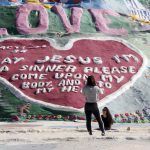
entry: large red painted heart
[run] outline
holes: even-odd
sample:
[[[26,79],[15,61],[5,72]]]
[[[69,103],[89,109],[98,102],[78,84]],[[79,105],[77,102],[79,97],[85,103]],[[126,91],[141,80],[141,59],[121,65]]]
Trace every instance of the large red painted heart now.
[[[0,42],[0,80],[3,84],[7,85],[14,94],[18,97],[22,99],[28,100],[49,106],[53,107],[55,109],[64,109],[79,110],[83,108],[85,99],[81,92],[82,87],[85,85],[85,82],[88,75],[94,75],[97,81],[97,85],[101,88],[100,101],[98,102],[103,103],[107,101],[108,96],[110,97],[116,95],[126,88],[128,84],[135,79],[138,75],[143,65],[144,60],[140,54],[130,48],[125,44],[118,41],[110,40],[96,40],[82,39],[71,42],[62,48],[59,47],[55,44],[50,44],[48,41],[39,39],[32,40],[28,39],[8,39]]]

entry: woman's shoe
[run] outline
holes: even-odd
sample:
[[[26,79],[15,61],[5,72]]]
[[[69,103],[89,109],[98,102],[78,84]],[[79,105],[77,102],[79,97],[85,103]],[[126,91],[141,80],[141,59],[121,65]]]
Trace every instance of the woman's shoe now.
[[[105,133],[104,132],[100,135],[105,136]]]
[[[92,131],[89,131],[89,135],[92,135]]]

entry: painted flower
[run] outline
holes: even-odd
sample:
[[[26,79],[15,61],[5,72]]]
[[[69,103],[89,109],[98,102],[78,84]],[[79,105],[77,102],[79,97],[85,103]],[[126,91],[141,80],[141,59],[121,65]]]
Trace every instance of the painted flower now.
[[[115,118],[119,117],[119,114],[115,114],[115,116],[114,114]]]

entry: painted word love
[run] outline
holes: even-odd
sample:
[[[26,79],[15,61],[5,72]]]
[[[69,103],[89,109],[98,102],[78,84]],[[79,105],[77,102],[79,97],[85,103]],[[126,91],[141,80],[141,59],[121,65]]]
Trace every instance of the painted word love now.
[[[62,107],[65,108],[79,109],[83,108],[84,104],[84,98],[81,92],[82,89],[85,84],[88,75],[94,75],[96,79],[97,83],[101,90],[100,98],[100,102],[105,102],[104,98],[112,94],[114,95],[119,92],[134,79],[138,75],[143,64],[143,60],[142,56],[138,53],[132,50],[127,46],[121,42],[110,40],[87,40],[89,39],[76,40],[72,47],[66,47],[65,50],[58,49],[57,47],[52,47],[48,41],[44,40],[35,40],[23,39],[19,40],[5,40],[0,43],[0,81],[4,84],[9,87],[12,92],[18,97],[22,99],[25,99],[50,106],[54,108]]]
[[[28,3],[20,6],[19,7],[16,14],[16,27],[20,34],[27,34],[25,35],[32,34],[37,34],[46,33],[49,27],[49,22],[52,20],[49,20],[49,17],[46,9],[41,5]],[[89,9],[89,11],[92,17],[95,21],[95,26],[98,32],[100,31],[107,34],[114,35],[122,35],[127,34],[127,31],[124,29],[123,28],[119,29],[111,28],[108,26],[110,22],[104,16],[108,15],[117,17],[120,15],[115,12],[111,10],[95,9]],[[71,33],[80,32],[80,28],[81,20],[83,13],[83,9],[78,7],[72,7],[71,10],[71,22],[70,22],[64,9],[61,5],[57,5],[53,7],[52,8],[52,13],[54,13],[58,14],[60,18],[67,33]],[[30,27],[28,18],[31,12],[31,11],[35,11],[39,12],[39,23],[38,27],[34,28]],[[7,29],[3,28],[0,28],[0,35],[7,35]]]

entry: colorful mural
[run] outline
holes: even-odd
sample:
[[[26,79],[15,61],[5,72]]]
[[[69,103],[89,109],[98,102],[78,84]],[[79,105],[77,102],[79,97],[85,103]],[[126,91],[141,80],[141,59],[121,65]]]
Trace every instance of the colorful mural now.
[[[8,114],[19,113],[15,105],[26,106],[27,101],[39,108],[40,106],[40,111],[47,114],[51,111],[83,112],[84,102],[84,98],[82,94],[82,88],[85,84],[87,76],[92,74],[94,75],[101,90],[99,106],[114,103],[114,109],[117,105],[114,100],[117,98],[133,85],[138,78],[143,75],[145,68],[149,63],[149,54],[146,52],[149,47],[150,13],[149,8],[145,5],[137,0],[125,0],[121,1],[115,0],[59,0],[55,1],[49,0],[40,0],[14,1],[0,0],[0,69],[0,78],[1,86],[9,90],[17,100],[10,104],[10,100],[2,99],[0,102],[0,107],[2,111],[2,117],[5,113],[5,104],[13,108]],[[122,104],[122,111],[125,107],[125,101],[119,100],[117,101]],[[35,108],[32,112],[38,112]],[[10,7],[5,7],[6,5],[10,5]]]

